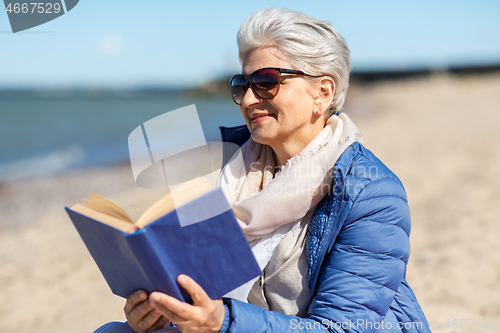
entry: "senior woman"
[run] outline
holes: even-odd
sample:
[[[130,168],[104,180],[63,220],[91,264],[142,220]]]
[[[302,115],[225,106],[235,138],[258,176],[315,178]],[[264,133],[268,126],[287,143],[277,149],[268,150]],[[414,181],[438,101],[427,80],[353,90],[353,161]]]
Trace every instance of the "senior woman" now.
[[[361,135],[349,117],[341,112],[347,91],[350,69],[349,51],[342,36],[327,23],[291,10],[268,8],[253,13],[242,25],[238,33],[238,42],[243,74],[231,78],[231,88],[234,101],[239,106],[252,137],[239,150],[240,158],[234,158],[224,169],[221,185],[264,273],[260,278],[239,288],[227,298],[211,300],[201,288],[187,276],[179,276],[178,283],[192,295],[194,302],[192,306],[157,292],[147,295],[143,292],[134,293],[128,298],[125,310],[129,325],[138,332],[150,332],[172,322],[183,332],[277,332],[300,331],[363,332],[430,332],[424,315],[405,277],[409,251],[410,215],[405,191],[399,179],[368,150],[361,145]]]

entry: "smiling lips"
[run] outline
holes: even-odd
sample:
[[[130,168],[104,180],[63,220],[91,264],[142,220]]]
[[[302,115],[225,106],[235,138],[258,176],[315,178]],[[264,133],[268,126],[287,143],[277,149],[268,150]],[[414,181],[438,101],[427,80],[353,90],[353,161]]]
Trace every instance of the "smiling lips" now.
[[[251,123],[255,123],[260,122],[272,117],[272,118],[276,118],[277,117],[273,114],[269,114],[265,113],[267,114],[255,114],[250,116],[251,122]]]

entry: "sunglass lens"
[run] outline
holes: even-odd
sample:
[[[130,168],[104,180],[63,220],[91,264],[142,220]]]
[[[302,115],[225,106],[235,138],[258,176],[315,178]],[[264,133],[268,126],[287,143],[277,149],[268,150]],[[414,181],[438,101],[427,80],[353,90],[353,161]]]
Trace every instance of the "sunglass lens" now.
[[[245,95],[247,88],[247,81],[245,77],[243,76],[234,76],[232,80],[231,81],[231,91],[234,102],[238,104],[241,104],[244,95]]]
[[[264,99],[269,99],[275,97],[278,90],[279,80],[279,72],[273,69],[263,69],[254,73],[252,77],[252,82],[253,86],[252,87],[255,93],[260,97]]]

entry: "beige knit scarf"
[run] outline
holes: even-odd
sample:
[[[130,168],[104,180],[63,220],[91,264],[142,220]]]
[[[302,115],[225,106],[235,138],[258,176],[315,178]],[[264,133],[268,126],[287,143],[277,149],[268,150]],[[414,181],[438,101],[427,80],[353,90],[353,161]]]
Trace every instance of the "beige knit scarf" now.
[[[277,162],[270,146],[259,144],[251,139],[244,144],[236,155],[228,164],[223,171],[220,178],[220,185],[231,205],[241,227],[249,242],[259,239],[274,232],[279,228],[300,219],[326,195],[332,186],[332,176],[331,171],[338,158],[349,145],[356,141],[362,141],[361,134],[354,124],[346,114],[342,113],[338,116],[334,115],[329,118],[323,130],[304,148],[302,152],[288,160],[281,170],[276,170]]]

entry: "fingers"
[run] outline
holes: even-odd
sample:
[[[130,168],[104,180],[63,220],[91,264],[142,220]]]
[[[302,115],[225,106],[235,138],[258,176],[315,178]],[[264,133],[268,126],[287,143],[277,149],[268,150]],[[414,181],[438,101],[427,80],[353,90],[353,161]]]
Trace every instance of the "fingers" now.
[[[148,296],[146,292],[142,290],[140,290],[133,293],[127,298],[126,303],[124,309],[124,311],[126,315],[130,313],[135,307],[138,304],[144,301],[148,298]]]
[[[161,315],[159,319],[150,327],[151,332],[152,331],[165,327],[165,326],[169,321],[167,318],[162,315]]]
[[[211,300],[201,286],[194,281],[193,279],[186,275],[182,274],[178,276],[177,280],[180,286],[186,290],[190,295],[193,301],[194,305],[205,306],[203,305],[209,304]]]
[[[186,318],[180,314],[189,314],[192,310],[192,306],[186,303],[180,301],[170,296],[158,292],[154,292],[150,295],[150,299],[152,302],[154,307],[159,311],[167,318],[174,323],[178,323],[184,321]]]
[[[132,327],[138,327],[142,329],[146,329],[151,325],[156,322],[160,315],[155,309],[149,301],[145,301],[136,306],[129,314],[130,315],[126,316],[127,320]]]
[[[137,322],[136,326],[141,329],[146,330],[153,330],[160,327],[157,327],[158,322],[159,320],[162,316],[160,312],[153,308],[152,310],[140,319]]]
[[[146,292],[142,291],[138,291],[130,295],[127,300],[124,310],[129,325],[137,332],[149,332],[155,329],[162,327],[161,324],[166,324],[167,320],[152,305],[152,302],[148,300],[148,296]]]
[[[225,311],[222,299],[215,300],[211,300],[204,290],[192,279],[185,275],[179,275],[177,280],[180,286],[188,292],[193,300],[193,305],[187,304],[160,292],[154,292],[148,297],[151,303],[164,317],[177,324],[181,331],[186,332],[218,332],[224,320]]]

